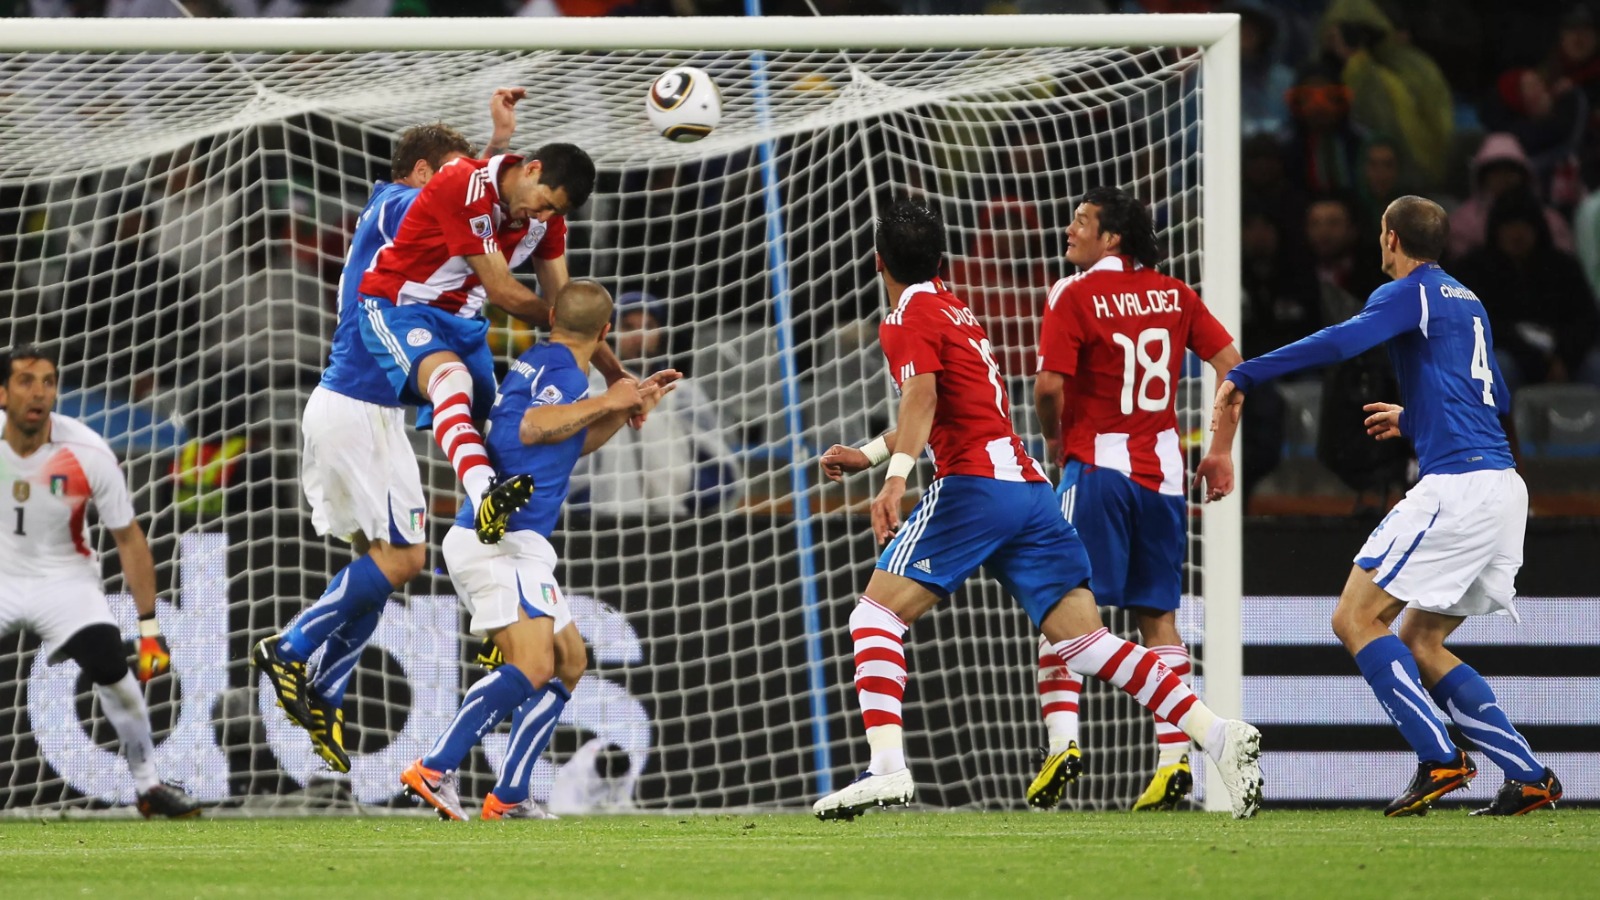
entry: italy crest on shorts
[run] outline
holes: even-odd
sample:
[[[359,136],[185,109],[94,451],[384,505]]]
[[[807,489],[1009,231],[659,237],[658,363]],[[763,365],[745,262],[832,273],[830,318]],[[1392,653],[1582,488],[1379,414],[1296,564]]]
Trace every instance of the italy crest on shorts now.
[[[411,508],[408,515],[411,532],[422,532],[425,521],[425,513],[423,508]]]

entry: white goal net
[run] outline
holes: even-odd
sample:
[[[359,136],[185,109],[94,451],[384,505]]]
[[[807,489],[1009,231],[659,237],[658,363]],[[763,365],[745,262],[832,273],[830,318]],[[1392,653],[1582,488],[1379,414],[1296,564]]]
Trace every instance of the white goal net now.
[[[555,541],[593,663],[534,779],[539,800],[564,780],[610,779],[609,803],[648,809],[798,807],[853,776],[865,759],[846,621],[876,557],[864,514],[879,477],[822,485],[815,456],[833,442],[860,443],[892,423],[892,393],[875,336],[884,301],[871,258],[874,210],[907,193],[935,203],[950,224],[950,281],[984,319],[1006,375],[1019,429],[1042,456],[1028,377],[1044,289],[1065,271],[1063,230],[1086,187],[1127,186],[1154,209],[1168,272],[1199,286],[1234,245],[1208,240],[1212,170],[1205,48],[1231,21],[1141,45],[1126,19],[1016,18],[1008,39],[976,36],[862,49],[786,50],[811,23],[647,22],[609,46],[746,46],[766,51],[669,49],[461,50],[443,22],[305,23],[303,32],[261,32],[285,23],[175,23],[151,42],[92,52],[50,48],[36,30],[1,37],[0,116],[0,343],[41,342],[61,360],[61,412],[89,422],[120,453],[156,557],[175,672],[149,684],[160,772],[207,802],[248,809],[402,807],[397,774],[443,727],[479,670],[436,545],[457,504],[456,478],[430,440],[416,438],[433,507],[431,571],[392,600],[346,699],[351,775],[323,770],[304,735],[259,701],[246,650],[316,598],[349,551],[313,533],[298,486],[299,413],[324,364],[335,319],[335,284],[353,222],[403,128],[440,120],[483,142],[494,87],[527,86],[514,149],[560,139],[585,147],[601,169],[595,196],[571,221],[570,270],[600,280],[657,334],[633,337],[624,361],[646,371],[671,363],[690,377],[656,430],[622,434],[582,477]],[[1035,638],[1024,615],[991,580],[975,580],[908,634],[907,734],[922,805],[1018,808],[1043,734],[1034,683]],[[133,784],[75,663],[49,664],[34,634],[0,636],[0,811],[129,803]],[[1126,806],[1142,787],[1156,756],[1149,717],[1118,693],[1085,695],[1086,778],[1069,802],[1094,808]],[[710,71],[725,97],[721,127],[699,144],[671,144],[649,130],[642,99],[654,76],[683,63]],[[1212,655],[1198,598],[1238,587],[1213,569],[1238,551],[1196,506],[1183,629],[1200,662]],[[578,23],[493,22],[476,33],[493,45],[603,45]],[[503,729],[465,765],[464,795],[482,797],[506,741]],[[1191,464],[1200,443],[1207,397],[1197,376],[1180,393]],[[134,612],[110,552],[106,590],[131,638]],[[532,335],[509,326],[491,332],[502,364]],[[900,19],[840,27],[907,42]],[[1236,297],[1217,291],[1206,300],[1234,327]],[[385,41],[401,50],[340,50]],[[230,51],[163,50],[176,42]],[[64,30],[61,48],[87,43]]]

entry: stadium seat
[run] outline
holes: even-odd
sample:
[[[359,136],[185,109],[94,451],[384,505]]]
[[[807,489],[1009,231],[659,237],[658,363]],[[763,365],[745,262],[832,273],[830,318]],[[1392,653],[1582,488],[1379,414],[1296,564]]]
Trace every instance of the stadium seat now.
[[[1579,458],[1600,457],[1600,388],[1586,385],[1548,384],[1527,387],[1518,392],[1513,402],[1513,415],[1523,456],[1529,458]]]
[[[1320,380],[1285,381],[1277,386],[1285,405],[1284,422],[1284,459],[1315,459],[1317,454],[1323,386]]]

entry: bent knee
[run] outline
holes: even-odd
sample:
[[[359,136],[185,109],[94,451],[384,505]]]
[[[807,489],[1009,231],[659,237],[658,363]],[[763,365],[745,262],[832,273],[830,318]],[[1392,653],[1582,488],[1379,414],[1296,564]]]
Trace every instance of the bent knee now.
[[[397,545],[386,542],[374,542],[369,553],[392,586],[402,587],[420,575],[426,564],[426,545],[421,543],[409,545]]]

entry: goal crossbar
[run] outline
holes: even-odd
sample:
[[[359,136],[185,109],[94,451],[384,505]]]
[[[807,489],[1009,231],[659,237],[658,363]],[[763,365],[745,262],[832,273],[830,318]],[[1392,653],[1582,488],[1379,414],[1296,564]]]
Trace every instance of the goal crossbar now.
[[[1158,16],[1113,14],[1097,15],[788,17],[604,18],[599,19],[457,18],[431,19],[422,27],[414,19],[77,19],[11,19],[0,33],[0,49],[15,51],[82,51],[457,50],[602,50],[622,48],[698,49],[840,50],[895,46],[937,49],[1007,46],[1092,47],[1096,46],[1211,47],[1237,32],[1237,15],[1180,14]]]

